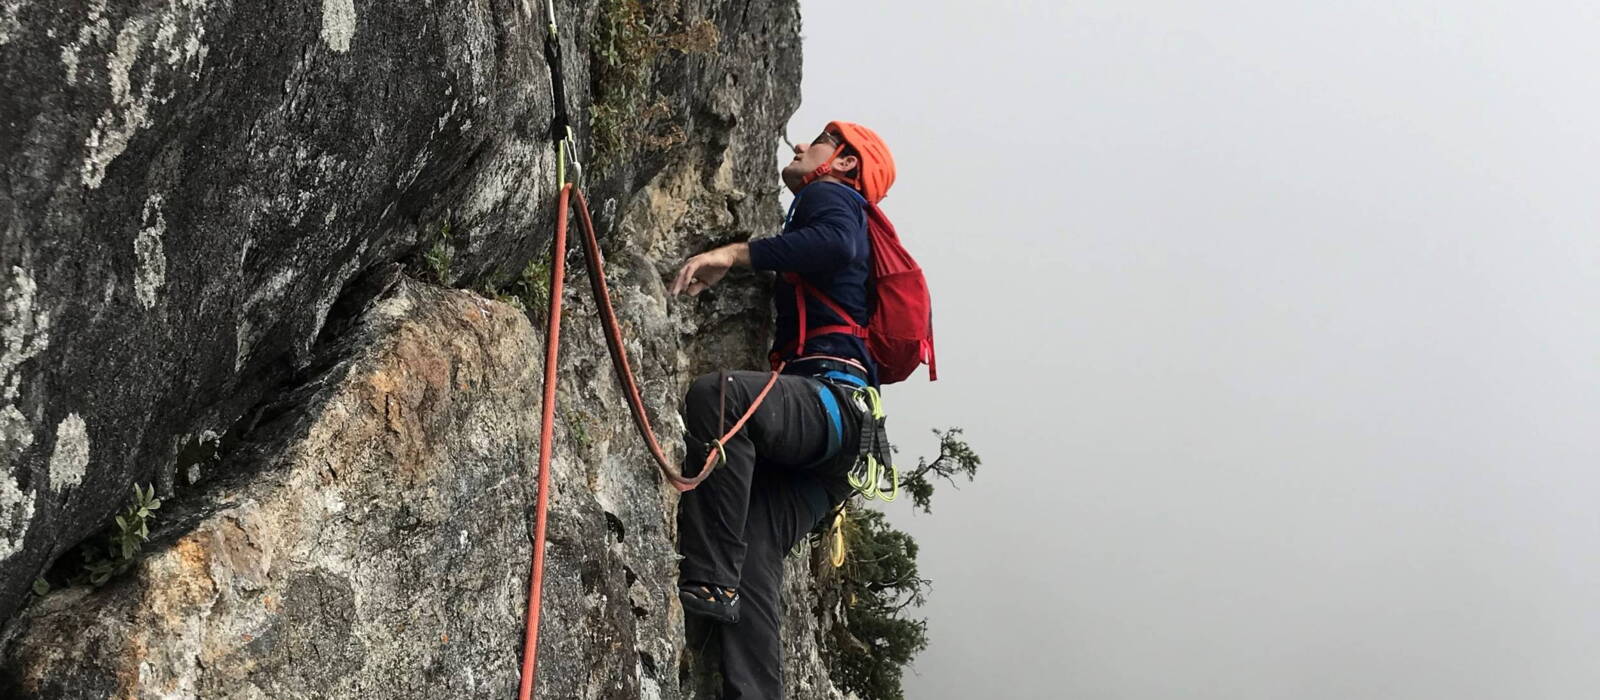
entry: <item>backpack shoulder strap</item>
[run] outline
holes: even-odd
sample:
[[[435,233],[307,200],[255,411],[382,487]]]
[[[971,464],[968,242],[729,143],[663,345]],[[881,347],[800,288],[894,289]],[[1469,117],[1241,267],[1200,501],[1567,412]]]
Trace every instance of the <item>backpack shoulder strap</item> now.
[[[797,313],[802,327],[800,335],[802,348],[804,338],[807,334],[804,295],[809,294],[821,302],[842,320],[844,324],[825,325],[809,330],[816,335],[832,333],[847,333],[865,339],[870,334],[867,328],[856,323],[853,317],[828,295],[796,274],[787,272],[786,278],[796,290]]]

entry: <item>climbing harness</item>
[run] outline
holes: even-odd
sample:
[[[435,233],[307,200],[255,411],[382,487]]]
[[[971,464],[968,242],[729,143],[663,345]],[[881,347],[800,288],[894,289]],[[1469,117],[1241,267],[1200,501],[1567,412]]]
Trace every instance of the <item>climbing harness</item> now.
[[[854,490],[868,500],[894,501],[898,494],[898,471],[893,465],[892,448],[887,438],[886,415],[879,391],[859,376],[840,369],[843,365],[836,360],[822,356],[808,356],[794,361],[798,363],[822,359],[814,378],[823,382],[819,395],[832,423],[830,437],[843,434],[841,408],[828,384],[845,392],[861,416],[856,458],[847,474],[847,480]],[[837,446],[830,446],[828,459],[837,453]]]
[[[899,475],[892,459],[892,448],[888,442],[885,428],[886,416],[879,391],[857,376],[834,368],[819,373],[816,378],[848,392],[852,403],[861,414],[860,433],[856,460],[847,473],[847,480],[854,492],[867,500],[895,501],[898,495]],[[836,569],[844,564],[847,554],[847,545],[844,530],[848,498],[823,519],[830,524],[825,530],[813,531],[813,545],[827,545],[830,562]],[[838,404],[824,401],[833,419],[837,421]],[[832,391],[823,389],[825,396],[832,398]]]

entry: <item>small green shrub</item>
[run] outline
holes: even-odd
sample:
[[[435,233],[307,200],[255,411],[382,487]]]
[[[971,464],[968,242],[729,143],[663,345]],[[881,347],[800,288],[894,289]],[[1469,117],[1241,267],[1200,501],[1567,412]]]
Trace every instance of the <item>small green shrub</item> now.
[[[129,569],[148,538],[149,527],[162,503],[155,497],[153,484],[142,488],[135,483],[133,501],[114,517],[115,528],[109,529],[101,543],[86,543],[81,551],[82,571],[72,580],[73,584],[87,583],[98,587]],[[48,592],[49,582],[35,581],[36,592],[41,582]]]
[[[913,506],[931,514],[930,503],[934,488],[932,477],[942,478],[953,487],[957,486],[956,477],[965,476],[968,482],[972,481],[981,463],[981,459],[964,440],[961,427],[944,430],[933,429],[933,433],[939,438],[940,453],[934,460],[920,459],[917,468],[902,476],[900,489],[912,495]]]

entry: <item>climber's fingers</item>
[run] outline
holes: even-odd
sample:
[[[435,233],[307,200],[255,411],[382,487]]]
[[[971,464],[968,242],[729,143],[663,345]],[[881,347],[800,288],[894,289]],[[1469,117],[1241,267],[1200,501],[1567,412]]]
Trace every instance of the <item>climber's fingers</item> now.
[[[694,276],[699,266],[699,260],[701,256],[693,256],[680,269],[670,289],[670,293],[675,296],[684,293],[698,281]]]
[[[686,293],[693,296],[715,284],[726,275],[729,265],[716,250],[691,257],[678,272],[670,291],[674,295]]]

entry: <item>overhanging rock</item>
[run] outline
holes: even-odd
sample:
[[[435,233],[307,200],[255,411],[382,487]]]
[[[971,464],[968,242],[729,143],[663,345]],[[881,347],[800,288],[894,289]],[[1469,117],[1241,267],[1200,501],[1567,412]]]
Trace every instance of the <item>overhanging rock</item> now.
[[[309,370],[332,317],[349,312],[357,282],[400,260],[417,259],[449,229],[447,283],[477,286],[516,275],[547,243],[553,214],[554,151],[549,142],[550,68],[543,59],[544,20],[538,3],[516,0],[374,3],[328,0],[265,6],[228,0],[93,0],[81,3],[3,0],[0,9],[0,428],[0,619],[10,618],[48,564],[103,525],[139,482],[170,496],[192,477],[183,457],[244,433],[268,397]],[[677,211],[667,226],[634,226],[632,274],[654,276],[660,255],[677,259],[712,238],[744,236],[776,225],[773,142],[798,100],[798,13],[793,0],[685,2],[645,3],[665,27],[709,26],[716,45],[689,52],[663,45],[642,74],[630,112],[656,114],[676,138],[653,141],[650,156],[618,159],[590,189],[604,225],[615,229],[642,187],[668,161],[715,187],[714,216]],[[600,141],[586,128],[597,88],[595,32],[623,2],[558,2],[569,94],[584,145]]]

